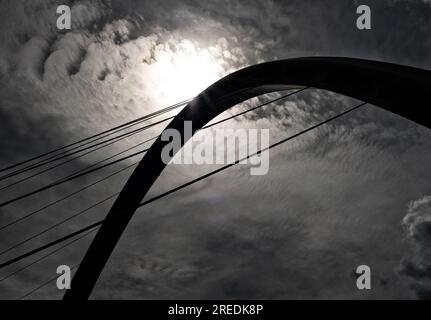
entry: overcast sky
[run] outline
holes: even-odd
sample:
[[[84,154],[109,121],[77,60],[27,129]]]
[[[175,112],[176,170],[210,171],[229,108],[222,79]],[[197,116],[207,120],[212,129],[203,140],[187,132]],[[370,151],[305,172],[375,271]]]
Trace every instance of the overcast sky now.
[[[92,299],[233,299],[237,298],[302,299],[410,299],[431,297],[431,171],[431,130],[370,105],[271,151],[269,173],[264,176],[250,176],[248,167],[235,167],[139,210],[127,228],[94,291]],[[293,0],[273,1],[96,0],[90,1],[6,0],[0,3],[0,167],[66,144],[196,95],[219,78],[243,67],[265,61],[304,56],[346,56],[384,61],[431,69],[431,2],[423,0],[332,1]],[[271,141],[276,141],[357,104],[354,99],[319,90],[311,89],[257,112],[225,123],[226,128],[270,128]],[[131,171],[127,171],[0,233],[0,246],[2,250],[34,234],[120,190]],[[55,275],[56,266],[78,264],[90,242],[90,236],[0,283],[0,299],[18,298]],[[38,187],[159,133],[163,124],[151,130],[9,189],[0,191],[1,201]],[[1,226],[124,166],[129,162],[0,209]],[[0,257],[1,261],[105,217],[111,201]],[[169,165],[149,194],[156,195],[211,170],[208,166],[178,166]],[[373,290],[357,291],[353,271],[361,263],[371,266]],[[59,4],[69,4],[72,9],[72,31],[56,30],[56,9]],[[372,30],[361,31],[356,28],[356,7],[367,3],[372,9]],[[53,282],[30,297],[56,299],[62,296]],[[0,278],[38,258],[33,257],[0,271]],[[264,97],[232,109],[231,113],[269,99]]]

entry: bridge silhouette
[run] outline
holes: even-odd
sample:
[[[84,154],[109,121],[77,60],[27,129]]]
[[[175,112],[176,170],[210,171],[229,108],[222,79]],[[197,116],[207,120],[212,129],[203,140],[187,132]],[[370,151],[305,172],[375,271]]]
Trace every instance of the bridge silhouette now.
[[[0,181],[17,177],[27,172],[31,174],[0,187],[0,191],[21,183],[129,137],[133,136],[156,125],[170,121],[165,130],[176,129],[182,136],[182,146],[187,142],[184,132],[184,121],[193,122],[193,133],[210,127],[312,88],[323,89],[354,98],[362,102],[336,115],[269,146],[267,151],[369,104],[380,107],[431,129],[431,121],[427,107],[422,104],[427,100],[431,75],[430,71],[388,63],[350,58],[330,57],[309,57],[269,62],[249,67],[233,73],[216,82],[196,97],[67,145],[0,169]],[[63,245],[27,265],[16,270],[0,279],[4,281],[92,233],[97,232],[82,261],[73,267],[76,271],[72,281],[72,289],[66,291],[63,300],[83,300],[88,299],[114,248],[137,209],[229,168],[265,150],[261,150],[170,190],[153,198],[143,201],[146,195],[166,166],[161,157],[161,151],[170,142],[162,140],[160,135],[146,140],[44,186],[1,202],[0,208],[64,184],[121,162],[144,154],[142,159],[25,215],[0,227],[1,232],[11,226],[20,223],[50,207],[122,172],[135,167],[122,190],[16,244],[0,252],[0,257],[43,234],[84,214],[93,208],[112,199],[116,199],[105,218],[88,226],[0,263],[0,269],[63,243]],[[238,103],[263,94],[287,90],[291,92],[253,108],[208,125],[217,116]],[[182,107],[181,111],[176,115],[136,128],[135,126]],[[153,140],[151,147],[114,159],[121,155],[133,151]],[[50,279],[20,298],[26,297],[55,279]]]

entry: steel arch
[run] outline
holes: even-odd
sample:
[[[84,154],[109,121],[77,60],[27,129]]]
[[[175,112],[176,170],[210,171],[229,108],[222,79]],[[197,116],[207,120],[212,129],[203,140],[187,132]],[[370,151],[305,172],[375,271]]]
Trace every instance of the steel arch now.
[[[261,94],[283,90],[291,86],[312,87],[331,91],[365,101],[425,126],[431,129],[431,120],[429,116],[428,87],[431,83],[431,71],[381,62],[349,58],[333,57],[307,57],[270,62],[252,66],[233,73],[215,83],[200,94],[181,111],[165,129],[177,129],[184,137],[183,126],[184,121],[193,121],[193,134],[218,115],[238,103]],[[64,300],[79,300],[88,299],[102,271],[125,228],[148,191],[166,166],[161,159],[161,151],[168,142],[162,142],[159,136],[133,172],[107,215],[105,220],[86,253],[73,279],[70,290],[65,291]]]

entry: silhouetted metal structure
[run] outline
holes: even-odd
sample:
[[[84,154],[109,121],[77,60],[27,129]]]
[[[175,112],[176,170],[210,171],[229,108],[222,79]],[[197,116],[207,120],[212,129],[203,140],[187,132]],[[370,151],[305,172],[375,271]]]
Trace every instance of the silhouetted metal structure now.
[[[380,62],[348,58],[328,57],[312,57],[285,60],[258,64],[233,73],[220,80],[205,90],[184,108],[166,128],[175,129],[182,134],[184,143],[184,121],[193,121],[193,134],[218,115],[233,106],[247,99],[266,93],[284,90],[293,86],[320,88],[365,101],[430,128],[431,124],[428,99],[431,82],[431,71],[404,66]],[[102,271],[125,228],[148,191],[166,166],[161,158],[161,151],[170,142],[163,142],[159,137],[141,161],[128,180],[108,214],[104,222],[90,246],[72,281],[71,290],[66,291],[64,299],[88,299]]]

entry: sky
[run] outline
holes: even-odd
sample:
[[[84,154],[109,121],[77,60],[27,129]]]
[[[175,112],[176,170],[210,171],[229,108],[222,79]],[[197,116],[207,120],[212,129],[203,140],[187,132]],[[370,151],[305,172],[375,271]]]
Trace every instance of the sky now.
[[[250,176],[247,166],[235,167],[142,208],[134,216],[111,257],[90,298],[97,299],[423,299],[431,297],[431,176],[431,131],[426,128],[371,105],[367,106],[271,151],[269,173],[263,176]],[[342,56],[375,60],[431,69],[430,0],[335,1],[291,0],[218,1],[176,0],[95,0],[91,1],[5,0],[0,3],[0,163],[2,167],[72,142],[194,96],[220,78],[244,67],[266,61],[308,56]],[[356,105],[355,99],[316,89],[309,89],[292,97],[222,124],[227,128],[269,128],[272,143]],[[0,232],[0,250],[5,249],[120,190],[131,171],[129,170]],[[17,299],[54,276],[59,264],[78,264],[91,240],[91,235],[0,283],[0,299]],[[1,201],[41,186],[160,133],[166,123],[0,192]],[[97,179],[131,164],[130,161],[0,209],[0,227]],[[113,202],[108,202],[1,256],[2,261],[103,218]],[[213,166],[169,165],[149,192],[154,196],[210,171]],[[353,270],[363,264],[370,266],[372,273],[372,290],[358,291]],[[56,7],[68,3],[72,12],[72,30],[63,32],[56,29]],[[356,29],[356,8],[361,4],[369,4],[372,14],[372,30]],[[62,295],[53,282],[28,297],[32,299],[59,299]],[[227,111],[225,117],[277,96],[272,94],[251,100]],[[0,270],[0,279],[40,257],[44,253]]]

